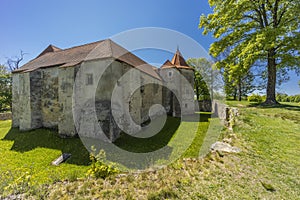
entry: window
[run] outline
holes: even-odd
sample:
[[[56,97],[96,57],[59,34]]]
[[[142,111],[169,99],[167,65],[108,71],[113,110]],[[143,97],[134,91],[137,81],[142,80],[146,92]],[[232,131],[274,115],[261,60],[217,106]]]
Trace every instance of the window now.
[[[143,85],[140,87],[140,91],[142,95],[143,94],[145,89],[145,86]]]
[[[173,75],[172,71],[169,71],[168,74],[169,78],[170,77]]]
[[[87,74],[86,79],[86,85],[93,85],[93,74]]]
[[[154,91],[154,93],[157,94],[158,93],[159,85],[157,84],[153,84],[154,89],[153,87]]]

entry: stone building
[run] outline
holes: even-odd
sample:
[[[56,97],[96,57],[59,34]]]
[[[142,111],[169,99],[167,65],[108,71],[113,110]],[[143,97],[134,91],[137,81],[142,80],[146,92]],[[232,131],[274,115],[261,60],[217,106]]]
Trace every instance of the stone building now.
[[[35,58],[13,72],[13,100],[12,125],[23,131],[41,128],[48,128],[57,129],[59,134],[64,137],[73,137],[84,130],[83,136],[101,138],[112,142],[119,137],[121,131],[129,127],[133,129],[132,121],[139,126],[149,119],[149,110],[153,104],[163,105],[166,111],[171,115],[179,117],[183,114],[193,114],[194,94],[185,90],[183,82],[186,77],[191,87],[193,83],[193,69],[188,66],[178,50],[171,61],[167,61],[161,68],[156,69],[111,40],[107,39],[97,42],[65,49],[60,48],[50,45]],[[115,90],[119,91],[117,98],[113,98]],[[180,104],[185,107],[185,113],[180,110]],[[174,92],[170,91],[167,87],[175,87]],[[125,75],[130,78],[121,80]],[[129,113],[123,112],[128,107]],[[155,114],[160,115],[159,110]],[[116,113],[117,117],[112,114]]]

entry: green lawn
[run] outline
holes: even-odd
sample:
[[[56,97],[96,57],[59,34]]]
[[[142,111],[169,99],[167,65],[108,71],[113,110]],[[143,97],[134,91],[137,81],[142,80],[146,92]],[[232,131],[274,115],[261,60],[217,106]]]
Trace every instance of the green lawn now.
[[[58,167],[51,166],[50,162],[63,151],[61,147],[77,141],[78,139],[65,140],[57,138],[55,133],[45,130],[41,130],[23,133],[16,131],[13,135],[9,130],[10,122],[0,122],[0,130],[3,138],[0,142],[1,156],[7,163],[2,162],[1,173],[10,170],[13,175],[9,175],[16,178],[25,171],[33,170],[32,178],[39,177],[43,178],[55,176],[59,179],[68,179],[67,181],[41,186],[35,191],[30,193],[34,198],[41,198],[41,194],[47,199],[154,199],[299,199],[300,193],[300,106],[292,104],[284,104],[273,107],[264,107],[246,102],[236,102],[230,101],[231,105],[239,108],[240,114],[232,131],[223,128],[221,136],[233,145],[241,148],[242,152],[238,154],[211,153],[204,157],[197,157],[204,155],[212,142],[219,137],[217,121],[203,115],[196,136],[191,145],[181,157],[194,157],[189,159],[181,158],[172,164],[161,169],[151,169],[141,172],[133,171],[104,179],[94,179],[84,178],[75,181],[72,175],[72,170],[82,175],[88,167],[84,161],[81,166],[75,158]],[[197,122],[187,120],[181,123],[177,130],[182,129],[186,131],[179,137],[170,133],[177,123],[176,118],[169,118],[164,131],[148,141],[149,147],[144,140],[140,140],[141,144],[133,147],[137,140],[125,134],[116,142],[121,148],[136,152],[143,151],[151,151],[161,147],[155,142],[160,141],[174,149],[186,142],[183,136],[189,137],[189,127]],[[44,138],[37,133],[48,133],[52,139],[38,139],[37,135]],[[23,136],[28,133],[35,134],[35,142]],[[58,143],[56,147],[49,145],[52,140]],[[30,144],[19,147],[23,140]],[[163,132],[170,141],[162,136]],[[73,149],[66,149],[69,153]],[[17,181],[27,179],[23,177]],[[2,173],[3,175],[7,177],[7,173]],[[7,182],[10,180],[1,178]],[[21,140],[17,142],[17,137]]]
[[[72,181],[78,178],[85,178],[90,163],[89,158],[89,153],[84,146],[79,138],[63,139],[58,136],[57,132],[45,129],[40,129],[32,131],[22,132],[15,128],[11,128],[11,121],[0,121],[0,154],[1,158],[0,169],[0,179],[2,180],[0,184],[0,194],[5,194],[23,192],[27,192],[28,188],[33,189],[29,193],[36,194],[36,188],[40,188],[41,184],[51,184],[55,182],[65,180]],[[141,153],[155,151],[167,145],[167,155],[161,156],[152,162],[162,164],[162,159],[167,159],[181,157],[198,157],[204,139],[208,130],[210,121],[216,122],[218,119],[210,119],[210,113],[198,113],[200,116],[200,121],[191,121],[187,120],[182,122],[177,118],[169,117],[163,129],[157,134],[149,138],[138,138],[123,134],[115,143],[119,148],[132,152]],[[108,161],[119,162],[120,165],[127,164],[128,158],[110,151],[106,152]],[[66,162],[58,166],[52,166],[50,163],[63,153],[70,153],[73,155]],[[206,142],[206,151],[210,144],[213,140]],[[219,134],[214,133],[212,138],[216,139]],[[192,127],[196,127],[195,136]],[[28,181],[32,187],[28,185]],[[133,165],[133,168],[137,166]]]
[[[89,154],[84,147],[79,138],[69,139],[63,139],[59,138],[56,132],[44,129],[26,132],[19,132],[18,129],[11,129],[11,121],[0,121],[0,155],[1,159],[0,168],[0,177],[1,181],[0,190],[0,194],[5,192],[21,190],[22,193],[22,186],[24,190],[29,188],[24,186],[29,182],[29,184],[34,185],[45,183],[52,183],[56,181],[67,179],[74,179],[77,177],[84,177],[88,168],[89,160]],[[51,162],[65,152],[72,154],[72,157],[64,163],[59,166],[52,166]]]
[[[83,197],[87,198],[110,199],[219,199],[299,199],[300,195],[300,116],[300,107],[293,105],[284,105],[273,107],[257,107],[247,102],[231,102],[232,105],[239,107],[240,115],[232,132],[228,130],[224,130],[223,137],[231,140],[231,144],[242,149],[242,153],[236,154],[214,153],[199,159],[181,159],[169,166],[159,170],[150,171],[139,173],[131,173],[109,178],[105,180],[84,180],[66,183],[58,183],[50,186],[47,198],[54,199],[62,198],[71,199]]]

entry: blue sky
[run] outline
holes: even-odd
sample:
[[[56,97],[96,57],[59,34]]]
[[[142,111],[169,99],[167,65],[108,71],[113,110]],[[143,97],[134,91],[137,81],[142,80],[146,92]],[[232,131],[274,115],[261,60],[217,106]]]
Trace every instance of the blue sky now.
[[[7,57],[12,57],[19,54],[20,50],[26,52],[25,58],[23,64],[37,56],[41,51],[51,44],[64,48],[96,41],[107,38],[124,31],[135,28],[150,27],[160,27],[175,30],[187,35],[195,40],[207,50],[213,41],[212,37],[201,35],[202,31],[198,29],[199,18],[202,13],[206,14],[212,12],[206,0],[151,0],[147,1],[135,0],[122,1],[118,0],[101,1],[97,0],[73,1],[75,0],[55,0],[47,1],[29,0],[25,1],[13,0],[0,0],[0,24],[1,28],[0,47],[0,63],[5,63]],[[156,62],[161,63],[170,58],[171,54],[148,51],[149,55],[145,52],[137,52],[135,53],[150,63]],[[280,91],[290,94],[300,93],[300,89],[297,83],[300,78],[291,71],[291,80],[286,84],[281,87]],[[176,49],[176,41],[174,41],[174,52]]]

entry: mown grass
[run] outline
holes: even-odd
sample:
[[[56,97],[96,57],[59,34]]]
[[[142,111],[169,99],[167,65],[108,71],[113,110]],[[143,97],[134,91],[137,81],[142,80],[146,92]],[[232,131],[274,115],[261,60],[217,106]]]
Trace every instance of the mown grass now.
[[[22,132],[15,128],[11,128],[11,121],[0,121],[0,154],[1,158],[0,169],[1,175],[0,194],[6,195],[12,193],[26,193],[33,195],[36,193],[43,194],[48,191],[41,189],[41,192],[35,191],[43,185],[63,181],[74,181],[78,178],[86,178],[86,173],[89,168],[89,153],[79,138],[61,139],[55,131],[44,129]],[[138,138],[124,134],[115,143],[118,147],[130,152],[141,153],[154,151],[167,146],[168,154],[164,157],[159,157],[153,164],[157,161],[161,163],[161,159],[170,159],[171,156],[177,157],[178,151],[183,149],[185,153],[181,153],[178,157],[199,157],[199,152],[210,123],[210,113],[198,113],[200,116],[200,121],[186,121],[182,122],[177,118],[169,117],[163,129],[157,134],[149,138]],[[52,166],[50,163],[63,153],[70,153],[73,155],[66,162],[58,166]],[[110,152],[106,152],[108,161],[119,162],[121,165],[128,161],[128,157],[122,157],[122,154],[115,155]],[[193,133],[192,125],[197,132]],[[182,134],[177,133],[180,128]]]
[[[78,177],[84,177],[85,174],[88,168],[89,160],[89,154],[82,144],[79,138],[67,139],[60,139],[56,132],[44,129],[26,132],[19,132],[18,129],[11,129],[11,121],[0,121],[0,155],[1,159],[0,168],[0,177],[1,181],[0,190],[0,194],[8,194],[12,192],[27,192],[28,189],[34,189],[35,186],[41,184],[48,184],[67,179],[74,180]],[[54,166],[50,163],[65,152],[72,154],[71,158],[59,166]]]
[[[300,107],[296,106],[290,107],[291,105],[269,108],[251,105],[246,102],[231,104],[240,108],[240,115],[236,124],[232,131],[224,130],[223,137],[233,145],[243,149],[240,154],[212,153],[204,158],[185,159],[181,159],[171,165],[159,170],[151,170],[143,172],[136,172],[120,175],[103,180],[82,180],[74,182],[64,183],[58,183],[49,187],[50,194],[46,197],[52,199],[64,198],[68,199],[85,197],[86,198],[111,199],[162,199],[166,198],[173,199],[299,199],[300,193],[300,149],[299,145],[300,139],[300,130],[299,111]]]

